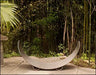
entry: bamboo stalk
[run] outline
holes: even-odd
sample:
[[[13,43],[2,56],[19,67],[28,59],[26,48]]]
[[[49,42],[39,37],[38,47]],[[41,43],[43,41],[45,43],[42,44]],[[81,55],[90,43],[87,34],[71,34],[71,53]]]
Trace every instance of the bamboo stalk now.
[[[90,60],[91,52],[90,54],[91,50],[91,7],[92,5],[91,4],[92,0],[90,0],[90,8],[89,21],[89,53],[88,51],[89,57],[89,66],[90,64]]]
[[[84,1],[84,20],[83,31],[84,35],[83,33],[83,54],[85,51],[85,37],[86,39],[85,34],[86,36],[85,29],[86,29],[85,26],[86,26],[85,23],[86,25],[85,20],[86,18],[85,17],[86,13],[85,15],[85,9],[86,11],[85,4],[86,6],[85,0]]]
[[[72,31],[71,42],[71,50],[72,50],[74,39],[74,25],[73,14],[72,10],[71,9],[71,14],[72,26]]]
[[[65,40],[66,28],[67,22],[67,18],[66,16],[65,23],[63,35],[63,44],[65,44]]]

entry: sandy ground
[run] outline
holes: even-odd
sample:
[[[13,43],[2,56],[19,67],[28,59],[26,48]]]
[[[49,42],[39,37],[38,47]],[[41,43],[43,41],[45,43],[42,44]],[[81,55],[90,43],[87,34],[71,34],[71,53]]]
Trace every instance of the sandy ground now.
[[[35,68],[34,67],[30,65],[25,61],[24,60],[22,57],[12,57],[10,58],[5,58],[4,60],[4,64],[1,68],[1,75],[4,74],[10,74],[8,75],[13,74],[34,74],[32,75],[37,74],[49,74],[47,75],[54,74],[88,74],[86,75],[90,74],[94,74],[95,75],[95,69],[86,68],[77,66],[70,63],[66,65],[61,68],[53,70],[43,70]],[[38,63],[39,65],[39,62]]]

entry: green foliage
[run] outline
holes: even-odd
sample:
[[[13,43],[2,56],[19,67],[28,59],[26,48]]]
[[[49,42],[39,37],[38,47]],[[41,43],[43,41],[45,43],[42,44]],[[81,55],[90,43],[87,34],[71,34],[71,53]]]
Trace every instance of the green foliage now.
[[[43,18],[38,20],[38,19],[33,22],[33,24],[42,25],[46,25],[56,22],[56,21],[58,18],[58,16],[53,14],[54,15],[51,14],[50,16],[46,17]]]
[[[12,58],[14,56],[19,56],[19,54],[13,51],[11,54]]]
[[[31,54],[31,56],[34,56],[42,58],[47,57],[57,57],[58,56],[55,52],[51,52],[51,51],[47,54],[44,53],[39,51],[37,54]]]
[[[41,39],[37,37],[33,39],[33,44],[35,45],[39,45],[41,43]]]
[[[39,46],[33,45],[32,45],[30,49],[32,54],[40,54],[41,52]]]
[[[79,58],[83,60],[88,60],[89,61],[89,56],[88,58],[87,53],[82,53],[82,56]],[[95,63],[95,54],[92,54],[90,57],[91,58],[90,61]]]
[[[68,52],[68,48],[65,48],[63,44],[59,44],[58,46],[59,50],[63,50],[63,54],[66,54],[67,56]],[[60,55],[60,54],[59,53],[59,55]],[[61,55],[62,55],[62,54],[61,53]]]
[[[92,62],[95,62],[95,54],[92,54],[90,58]]]
[[[85,54],[84,52],[81,57],[81,58],[86,60],[87,58],[88,60],[87,56],[86,52]]]
[[[63,50],[63,54],[64,54],[68,56],[68,50],[70,49],[66,48]]]
[[[65,48],[63,44],[59,44],[58,46],[59,50],[61,50]]]
[[[49,52],[50,56],[57,56],[56,52],[50,51]]]
[[[64,54],[62,53],[57,53],[58,56],[64,56]]]
[[[26,48],[28,48],[30,43],[26,41],[26,43],[25,41],[23,47]]]
[[[14,52],[9,53],[5,54],[7,53],[4,53],[4,58],[5,58],[13,57],[20,56],[19,54],[13,51]]]
[[[81,59],[87,60],[88,58],[86,53],[82,53]]]
[[[81,59],[85,60],[89,60],[89,58],[88,53],[82,53]],[[90,57],[90,61],[95,62],[95,54],[92,54]]]
[[[4,54],[4,58],[8,58],[12,56],[9,54]]]
[[[39,44],[38,46],[36,42],[40,42],[40,39],[38,38],[34,38],[33,43],[32,44],[28,42],[24,42],[23,48],[25,52],[26,53],[30,56],[43,57],[48,57],[57,56],[61,56],[57,54],[55,53],[57,52],[54,52],[50,50],[49,49],[49,53],[45,54],[45,52],[44,54],[40,47]]]
[[[3,2],[5,3],[1,3],[1,24],[2,30],[8,30],[6,31],[9,32],[12,26],[12,28],[18,27],[17,26],[19,22],[19,21],[16,16],[15,9],[17,6],[15,4],[7,2]],[[6,28],[7,28],[8,29],[6,29]]]
[[[71,63],[75,64],[75,65],[84,67],[91,68],[95,69],[95,62],[91,61],[90,66],[88,60],[85,60],[80,58],[76,58],[74,59],[73,59]]]

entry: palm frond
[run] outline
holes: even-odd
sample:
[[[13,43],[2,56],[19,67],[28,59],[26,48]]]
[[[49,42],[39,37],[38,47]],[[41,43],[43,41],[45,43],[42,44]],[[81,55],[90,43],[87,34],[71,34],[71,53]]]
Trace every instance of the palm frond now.
[[[3,30],[7,28],[8,31],[8,33],[11,27],[13,28],[17,27],[17,26],[19,22],[18,18],[16,17],[16,13],[14,13],[15,9],[15,7],[18,7],[14,4],[10,3],[6,2],[8,3],[1,3],[1,26],[2,30]]]

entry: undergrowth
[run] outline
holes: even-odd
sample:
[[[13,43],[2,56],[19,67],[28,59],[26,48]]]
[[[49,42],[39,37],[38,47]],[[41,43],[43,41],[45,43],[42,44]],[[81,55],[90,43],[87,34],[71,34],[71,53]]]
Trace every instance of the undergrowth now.
[[[95,65],[95,54],[92,54],[90,58],[90,64],[89,61],[87,54],[82,54],[82,56],[78,58],[74,58],[72,61],[72,63],[78,66],[84,67],[91,68],[95,69],[96,68]]]

